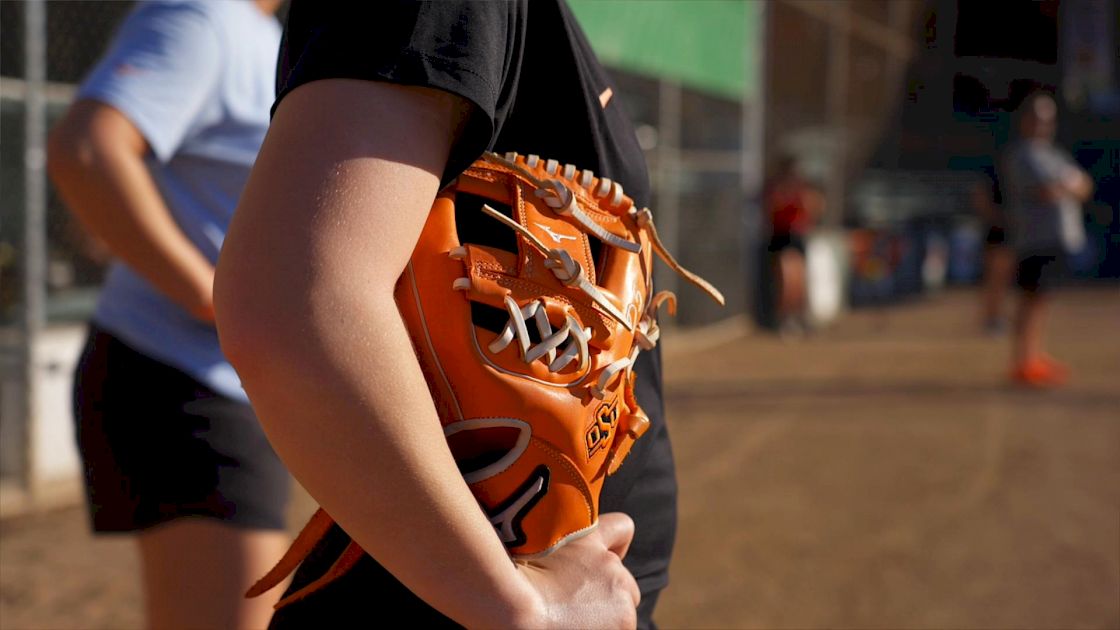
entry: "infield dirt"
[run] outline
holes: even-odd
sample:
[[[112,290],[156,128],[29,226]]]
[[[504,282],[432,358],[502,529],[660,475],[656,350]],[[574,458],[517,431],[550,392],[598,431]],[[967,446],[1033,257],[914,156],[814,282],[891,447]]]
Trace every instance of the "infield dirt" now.
[[[675,446],[681,490],[679,533],[669,587],[659,605],[657,620],[664,628],[1120,628],[1120,290],[1110,287],[1065,291],[1055,303],[1051,333],[1052,352],[1074,368],[1072,383],[1056,391],[1025,391],[1007,385],[1008,339],[982,336],[976,327],[976,295],[969,291],[952,292],[884,310],[852,312],[829,330],[793,344],[731,324],[666,340],[667,411]],[[142,621],[135,552],[125,538],[92,539],[79,507],[0,522],[0,624],[5,630],[81,628],[140,628]],[[292,508],[291,525],[297,530],[314,505],[303,494]]]

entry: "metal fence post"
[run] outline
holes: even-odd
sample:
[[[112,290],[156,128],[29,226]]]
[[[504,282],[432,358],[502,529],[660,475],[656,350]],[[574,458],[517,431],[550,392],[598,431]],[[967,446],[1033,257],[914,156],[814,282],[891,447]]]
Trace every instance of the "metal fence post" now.
[[[675,80],[662,77],[659,82],[658,157],[658,181],[654,184],[659,198],[655,211],[661,237],[670,252],[679,252],[680,234],[681,159],[680,155],[682,95],[681,85]],[[679,281],[675,273],[665,273],[658,279],[659,289],[677,293]]]
[[[25,48],[24,157],[24,196],[23,305],[22,316],[23,420],[22,433],[24,452],[22,482],[32,505],[36,502],[38,492],[35,455],[36,399],[39,366],[37,345],[46,317],[46,208],[45,151],[46,119],[44,86],[46,78],[46,0],[30,0],[25,5],[24,44]]]
[[[744,14],[745,23],[743,47],[745,79],[740,112],[740,187],[743,198],[741,253],[745,287],[745,313],[754,315],[758,300],[754,289],[760,281],[759,276],[768,270],[759,268],[757,250],[761,238],[763,205],[762,193],[766,161],[765,148],[766,92],[768,84],[767,65],[770,8],[769,3],[749,3]],[[749,81],[754,78],[754,85]]]

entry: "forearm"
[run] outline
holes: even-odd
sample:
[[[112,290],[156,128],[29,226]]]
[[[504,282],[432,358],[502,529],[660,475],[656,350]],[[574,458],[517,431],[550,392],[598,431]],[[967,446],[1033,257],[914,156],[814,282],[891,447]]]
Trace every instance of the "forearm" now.
[[[393,298],[393,289],[410,256],[440,183],[437,174],[446,161],[456,101],[438,92],[345,81],[322,81],[296,90],[281,103],[229,230],[218,268],[215,289],[218,328],[224,351],[237,368],[258,415],[278,453],[303,485],[358,543],[423,600],[460,623],[470,626],[539,625],[540,600],[524,573],[515,567],[454,464],[428,388]],[[395,121],[366,133],[353,133],[385,119]]]
[[[231,340],[231,355],[269,438],[292,472],[329,513],[366,550],[422,599],[467,627],[515,624],[529,620],[536,605],[533,591],[511,561],[463,480],[450,454],[429,393],[390,292],[362,288],[360,280],[318,283],[310,288],[294,282],[283,316],[277,317],[268,300],[246,299],[255,291],[223,278],[219,285],[222,341]],[[256,327],[252,333],[238,334],[241,323]],[[257,339],[239,347],[235,339]],[[270,330],[260,335],[262,324]]]
[[[1074,167],[1071,171],[1071,173],[1062,181],[1067,193],[1079,202],[1083,203],[1089,201],[1092,197],[1094,189],[1093,180],[1082,169]]]
[[[211,321],[213,266],[179,228],[144,164],[142,154],[134,144],[107,136],[101,131],[82,126],[80,122],[64,122],[63,127],[52,134],[48,163],[50,175],[63,200],[74,215],[119,258],[144,277],[159,290],[196,317]]]

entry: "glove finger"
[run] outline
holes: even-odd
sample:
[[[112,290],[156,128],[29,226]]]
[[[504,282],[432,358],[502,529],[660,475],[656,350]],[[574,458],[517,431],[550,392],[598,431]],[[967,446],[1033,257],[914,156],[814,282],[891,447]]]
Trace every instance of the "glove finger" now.
[[[613,512],[600,515],[597,529],[606,547],[621,559],[625,558],[635,532],[635,524],[631,517],[621,512]]]

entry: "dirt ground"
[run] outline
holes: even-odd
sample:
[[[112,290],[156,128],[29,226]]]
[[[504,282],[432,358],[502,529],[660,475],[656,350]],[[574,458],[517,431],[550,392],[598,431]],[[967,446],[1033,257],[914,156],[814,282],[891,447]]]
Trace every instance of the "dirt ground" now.
[[[1052,351],[1075,369],[1072,384],[1058,391],[1021,391],[1005,384],[1008,339],[982,336],[975,328],[975,293],[952,292],[880,312],[858,310],[825,332],[793,345],[731,325],[667,341],[667,400],[681,483],[680,530],[669,587],[656,614],[665,628],[1120,628],[1120,291],[1114,286],[1065,292],[1053,311]],[[125,539],[92,540],[79,508],[0,522],[0,627],[7,630],[141,627],[135,552]],[[298,527],[310,506],[305,497],[293,509],[293,527]]]

